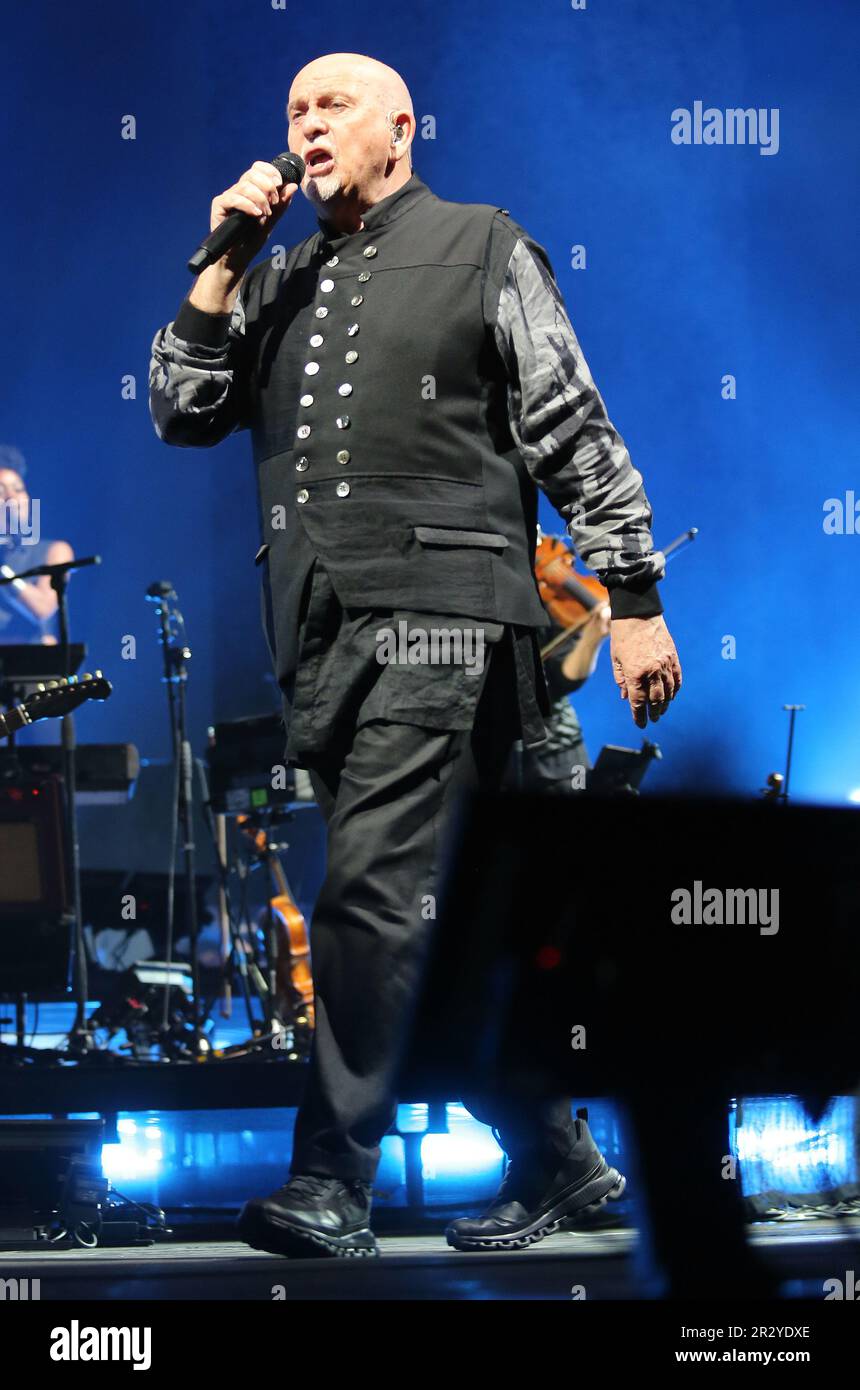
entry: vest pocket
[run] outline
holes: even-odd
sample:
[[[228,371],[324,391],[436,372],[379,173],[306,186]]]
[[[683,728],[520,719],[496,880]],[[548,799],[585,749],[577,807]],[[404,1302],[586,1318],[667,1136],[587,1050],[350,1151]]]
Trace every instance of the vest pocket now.
[[[509,546],[508,538],[499,533],[455,528],[414,525],[413,530],[415,538],[423,545],[449,547],[468,547],[492,550],[501,550]]]

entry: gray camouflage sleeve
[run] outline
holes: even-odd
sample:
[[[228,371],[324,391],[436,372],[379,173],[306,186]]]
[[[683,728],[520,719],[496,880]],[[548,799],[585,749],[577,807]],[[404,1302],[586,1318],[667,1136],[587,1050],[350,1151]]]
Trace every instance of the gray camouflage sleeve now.
[[[231,315],[210,314],[197,309],[186,300],[173,323],[158,331],[152,345],[149,382],[150,412],[157,435],[166,443],[183,447],[205,447],[215,444],[247,424],[247,373],[245,353],[245,314],[241,294]]]
[[[664,572],[664,556],[654,550],[650,527],[652,515],[640,473],[634,468],[624,441],[609,419],[569,319],[545,251],[513,224],[497,219],[494,274],[491,260],[488,279],[495,303],[490,306],[496,344],[506,368],[508,383],[508,413],[512,435],[531,475],[567,523],[577,553],[609,589],[613,617],[652,616],[663,611],[656,584]]]

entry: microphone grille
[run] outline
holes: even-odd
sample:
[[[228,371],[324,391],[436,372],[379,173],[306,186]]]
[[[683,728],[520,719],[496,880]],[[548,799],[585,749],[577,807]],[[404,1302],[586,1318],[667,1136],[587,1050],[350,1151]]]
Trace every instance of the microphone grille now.
[[[284,152],[275,157],[272,161],[273,166],[278,170],[282,177],[284,184],[295,183],[300,183],[305,173],[305,161],[299,156],[288,152]]]

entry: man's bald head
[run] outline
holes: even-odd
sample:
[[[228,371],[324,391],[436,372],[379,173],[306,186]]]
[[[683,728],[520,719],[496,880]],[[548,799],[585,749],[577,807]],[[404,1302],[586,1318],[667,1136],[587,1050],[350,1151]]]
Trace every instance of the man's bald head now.
[[[316,58],[297,74],[291,86],[287,108],[290,150],[303,156],[308,167],[301,187],[308,198],[332,216],[350,206],[363,211],[401,186],[411,177],[410,145],[415,131],[414,109],[408,88],[400,75],[389,66],[367,55],[339,53]]]
[[[307,85],[335,83],[345,79],[362,87],[370,100],[374,101],[387,112],[392,109],[406,111],[413,115],[412,99],[403,78],[391,67],[369,56],[350,53],[338,53],[323,56],[306,65],[296,76],[291,87],[290,100],[295,92]]]

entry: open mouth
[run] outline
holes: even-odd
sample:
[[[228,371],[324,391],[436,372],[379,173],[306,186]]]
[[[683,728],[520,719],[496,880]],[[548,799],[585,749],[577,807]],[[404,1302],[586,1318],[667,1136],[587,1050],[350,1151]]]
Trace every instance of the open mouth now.
[[[324,175],[331,172],[334,167],[334,161],[333,157],[324,151],[316,151],[310,154],[306,162],[307,172],[314,175]]]

